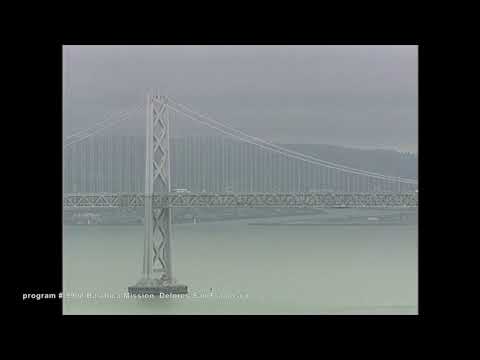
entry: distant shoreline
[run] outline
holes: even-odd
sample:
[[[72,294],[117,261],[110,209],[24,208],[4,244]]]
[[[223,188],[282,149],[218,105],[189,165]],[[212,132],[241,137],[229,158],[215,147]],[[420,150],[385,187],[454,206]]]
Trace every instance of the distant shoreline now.
[[[386,225],[384,226],[399,225],[409,226],[417,225],[414,223],[248,223],[248,225],[272,226],[346,226],[344,225],[351,226],[358,226],[362,225],[373,226]]]

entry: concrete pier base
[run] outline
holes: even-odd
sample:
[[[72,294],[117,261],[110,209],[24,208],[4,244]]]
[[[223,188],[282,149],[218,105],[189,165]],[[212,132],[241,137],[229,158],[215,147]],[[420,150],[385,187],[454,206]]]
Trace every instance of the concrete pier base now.
[[[182,284],[172,283],[163,282],[158,280],[141,280],[136,284],[132,286],[128,287],[128,293],[132,295],[153,295],[158,296],[161,294],[167,295],[172,294],[187,294],[188,292],[187,286]]]

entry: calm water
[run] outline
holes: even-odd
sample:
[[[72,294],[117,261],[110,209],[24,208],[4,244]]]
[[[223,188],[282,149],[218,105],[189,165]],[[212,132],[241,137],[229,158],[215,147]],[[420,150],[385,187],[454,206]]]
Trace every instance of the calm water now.
[[[64,226],[63,265],[64,294],[71,294],[70,298],[64,300],[64,314],[417,314],[417,225],[361,225],[251,226],[252,220],[175,225],[173,248],[174,273],[178,282],[188,285],[192,297],[184,299],[122,299],[129,286],[140,279],[143,239],[143,227],[126,225],[110,226]],[[88,293],[95,295],[98,299],[86,299]]]

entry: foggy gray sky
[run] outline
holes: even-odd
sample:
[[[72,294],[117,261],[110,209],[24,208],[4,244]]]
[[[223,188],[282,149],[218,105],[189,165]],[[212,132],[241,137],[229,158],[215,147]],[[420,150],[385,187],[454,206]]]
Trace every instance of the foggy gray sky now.
[[[316,143],[358,147],[374,147],[395,149],[417,153],[417,46],[337,46],[64,46],[64,134],[69,135],[75,130],[84,129],[104,119],[107,114],[121,112],[144,103],[148,89],[155,89],[196,110],[251,134],[277,143]],[[122,126],[125,131],[141,134],[145,126],[145,116],[143,111]],[[196,134],[197,127],[190,127],[186,120],[178,119],[175,136]],[[208,134],[216,134],[209,129]]]

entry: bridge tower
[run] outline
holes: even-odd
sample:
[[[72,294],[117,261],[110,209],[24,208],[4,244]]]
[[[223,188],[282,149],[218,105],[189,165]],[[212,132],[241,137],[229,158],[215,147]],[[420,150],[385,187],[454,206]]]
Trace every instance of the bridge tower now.
[[[146,130],[146,160],[145,193],[145,216],[144,220],[145,230],[142,278],[135,285],[128,288],[129,293],[137,295],[180,294],[187,294],[187,286],[178,284],[173,277],[172,270],[171,247],[172,208],[156,204],[160,203],[154,200],[154,196],[167,194],[171,191],[170,182],[170,157],[169,120],[166,97],[152,94],[148,94],[147,99]]]

